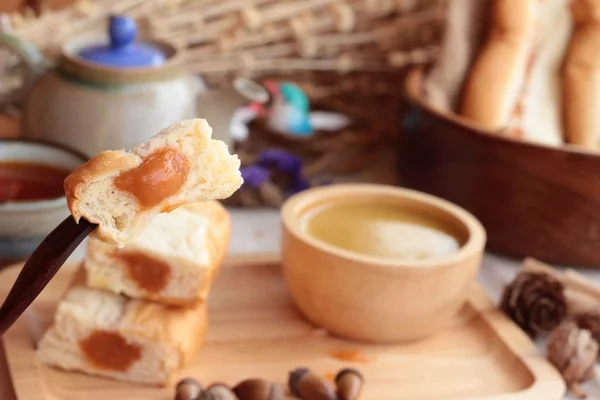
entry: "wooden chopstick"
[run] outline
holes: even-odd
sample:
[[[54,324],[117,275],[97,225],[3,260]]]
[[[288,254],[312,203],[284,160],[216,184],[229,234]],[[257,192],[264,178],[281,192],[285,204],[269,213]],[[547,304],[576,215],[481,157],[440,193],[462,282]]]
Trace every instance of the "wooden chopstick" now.
[[[19,274],[8,295],[0,308],[0,337],[7,331],[41,292],[62,266],[67,259],[77,247],[97,226],[82,218],[78,224],[70,215],[50,233],[38,246],[26,262]]]

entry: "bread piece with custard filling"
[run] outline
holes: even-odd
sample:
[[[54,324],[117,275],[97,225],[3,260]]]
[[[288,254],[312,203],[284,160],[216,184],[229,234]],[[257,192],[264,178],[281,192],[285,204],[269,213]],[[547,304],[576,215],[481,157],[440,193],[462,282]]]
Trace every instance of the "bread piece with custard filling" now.
[[[211,139],[212,129],[204,119],[193,119],[177,123],[165,129],[143,144],[135,148],[131,152],[123,150],[101,152],[68,176],[63,184],[70,212],[77,222],[82,218],[99,225],[93,234],[106,241],[122,246],[134,240],[150,223],[154,217],[160,213],[174,210],[184,204],[223,199],[232,195],[242,184],[239,157],[229,154],[226,143]]]
[[[37,353],[42,362],[50,366],[134,383],[163,386],[171,383],[176,372],[191,361],[203,344],[207,326],[207,312],[205,303],[199,301],[194,307],[182,308],[172,307],[152,302],[129,299],[123,296],[85,286],[85,270],[81,268],[58,306],[53,325],[45,332],[38,344]]]
[[[231,219],[225,208],[217,201],[185,205],[171,212],[157,215],[144,232],[131,243],[122,248],[91,237],[87,248],[87,255],[84,263],[87,273],[87,284],[91,287],[110,291],[130,297],[151,300],[174,305],[193,305],[196,301],[206,300],[209,290],[227,251],[231,228]]]

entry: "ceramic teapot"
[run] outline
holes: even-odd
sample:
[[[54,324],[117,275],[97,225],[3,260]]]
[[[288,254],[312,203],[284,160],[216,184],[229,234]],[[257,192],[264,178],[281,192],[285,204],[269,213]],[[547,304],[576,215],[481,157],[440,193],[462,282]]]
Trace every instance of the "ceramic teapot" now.
[[[109,21],[108,34],[103,37],[83,37],[69,42],[64,46],[56,68],[48,71],[33,88],[25,104],[23,122],[23,134],[27,137],[43,139],[65,144],[89,156],[108,149],[128,149],[146,140],[167,126],[178,121],[196,116],[196,99],[200,86],[197,79],[187,73],[181,61],[181,54],[175,47],[165,42],[152,40],[136,41],[137,28],[134,20],[121,16],[112,16]]]

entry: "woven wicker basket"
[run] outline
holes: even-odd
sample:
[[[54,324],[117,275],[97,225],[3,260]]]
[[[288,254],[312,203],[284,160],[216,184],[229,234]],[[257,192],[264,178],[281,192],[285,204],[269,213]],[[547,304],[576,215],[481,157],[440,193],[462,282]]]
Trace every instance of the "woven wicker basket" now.
[[[207,78],[228,78],[237,74],[266,74],[295,71],[376,71],[392,69],[409,64],[426,62],[434,58],[447,0],[192,0],[81,0],[71,7],[61,11],[43,13],[37,16],[30,12],[11,15],[10,22],[13,31],[52,57],[63,43],[83,33],[103,32],[107,16],[115,13],[129,15],[138,19],[144,35],[159,40],[166,40],[186,51],[188,66],[192,72],[200,73]]]

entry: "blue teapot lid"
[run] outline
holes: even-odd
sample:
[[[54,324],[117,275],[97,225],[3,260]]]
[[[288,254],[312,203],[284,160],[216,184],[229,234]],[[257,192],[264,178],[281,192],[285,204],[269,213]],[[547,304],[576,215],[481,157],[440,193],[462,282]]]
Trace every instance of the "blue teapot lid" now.
[[[116,68],[131,68],[150,67],[162,65],[166,61],[166,57],[161,50],[146,44],[135,42],[137,31],[136,22],[131,18],[123,16],[111,16],[109,23],[109,33],[110,43],[107,45],[94,45],[79,51],[78,56],[89,62],[104,66]]]

